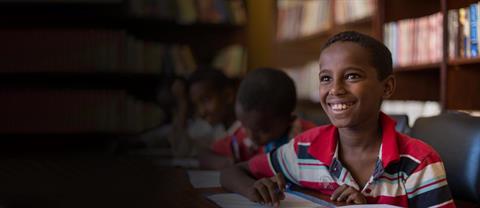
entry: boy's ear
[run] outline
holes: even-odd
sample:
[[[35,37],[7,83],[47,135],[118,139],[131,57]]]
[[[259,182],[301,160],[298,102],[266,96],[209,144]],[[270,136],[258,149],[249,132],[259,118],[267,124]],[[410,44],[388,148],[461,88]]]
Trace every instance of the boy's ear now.
[[[394,75],[389,75],[384,81],[383,79],[384,90],[383,99],[387,99],[388,98],[394,93],[396,86],[396,81]]]

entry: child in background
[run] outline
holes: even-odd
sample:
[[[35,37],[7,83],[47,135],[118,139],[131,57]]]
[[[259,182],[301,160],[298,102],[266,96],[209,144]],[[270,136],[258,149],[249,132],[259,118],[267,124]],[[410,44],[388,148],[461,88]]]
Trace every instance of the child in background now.
[[[296,118],[293,114],[297,100],[295,87],[292,79],[284,72],[276,69],[264,68],[260,68],[249,73],[241,83],[238,91],[235,110],[238,119],[241,123],[238,129],[224,138],[217,141],[211,146],[211,150],[200,156],[200,167],[212,169],[219,169],[230,166],[237,162],[245,161],[260,153],[269,152],[282,145],[289,142],[290,138],[308,129],[315,127],[312,123]]]
[[[394,120],[380,111],[382,100],[387,98],[394,92],[395,80],[392,74],[392,60],[390,51],[380,42],[368,36],[355,32],[342,32],[330,38],[323,47],[319,60],[320,101],[332,124],[315,128],[298,136],[287,144],[270,153],[259,155],[247,162],[239,164],[221,172],[221,183],[227,189],[241,194],[253,201],[278,205],[284,196],[281,190],[285,190],[285,182],[315,190],[323,194],[331,196],[331,200],[352,203],[369,203],[388,204],[405,207],[455,207],[448,186],[442,161],[434,149],[421,141],[396,132]]]
[[[234,106],[236,86],[234,81],[226,77],[224,73],[217,69],[207,68],[195,70],[189,77],[187,81],[177,80],[172,87],[172,94],[176,101],[176,107],[172,123],[164,132],[162,137],[167,137],[172,152],[174,157],[194,157],[203,149],[207,149],[214,139],[223,137],[228,133],[227,128],[235,129],[235,122]],[[158,132],[151,131],[141,137],[147,144],[153,144],[158,143],[159,137]]]

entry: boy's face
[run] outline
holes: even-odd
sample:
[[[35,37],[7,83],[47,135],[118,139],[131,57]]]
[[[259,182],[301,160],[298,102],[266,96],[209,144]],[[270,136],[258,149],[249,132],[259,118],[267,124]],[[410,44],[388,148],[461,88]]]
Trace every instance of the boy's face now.
[[[190,97],[195,107],[196,112],[199,116],[207,121],[213,125],[223,123],[228,113],[228,108],[233,108],[232,104],[228,104],[230,95],[225,95],[225,89],[215,89],[207,82],[195,82],[190,88]]]
[[[246,130],[247,135],[255,144],[260,145],[264,145],[273,140],[278,139],[285,135],[288,131],[290,127],[293,120],[292,116],[289,115],[284,117],[275,116],[270,112],[264,112],[255,110],[249,111],[244,111],[240,104],[238,102],[235,108],[237,119],[241,122],[243,126]]]
[[[372,65],[369,51],[356,43],[350,42],[337,42],[324,49],[319,58],[320,71],[319,73],[320,85],[320,92],[321,104],[333,125],[339,128],[348,127],[354,127],[371,122],[377,122],[379,112],[382,99],[386,98],[392,94],[395,83],[392,75],[382,81],[379,81],[377,71]]]

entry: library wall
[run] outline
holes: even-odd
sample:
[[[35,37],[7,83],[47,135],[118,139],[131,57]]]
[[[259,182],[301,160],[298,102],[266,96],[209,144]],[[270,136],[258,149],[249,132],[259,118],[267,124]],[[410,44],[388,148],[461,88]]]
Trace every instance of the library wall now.
[[[61,134],[65,135],[86,134],[109,134],[121,137],[130,137],[167,122],[175,104],[169,93],[169,89],[174,79],[186,77],[198,68],[212,66],[220,68],[230,77],[238,78],[247,72],[246,29],[247,17],[245,0],[196,1],[190,0],[177,1],[115,0],[93,1],[81,0],[76,2],[64,1],[4,1],[0,3],[0,56],[5,57],[0,60],[1,97],[0,112],[3,116],[0,120],[0,135],[28,135]],[[158,93],[165,93],[160,98]]]

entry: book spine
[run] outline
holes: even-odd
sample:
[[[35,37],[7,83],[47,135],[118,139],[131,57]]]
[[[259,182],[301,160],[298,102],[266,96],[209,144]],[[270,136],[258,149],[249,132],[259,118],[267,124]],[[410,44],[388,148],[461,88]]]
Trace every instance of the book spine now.
[[[477,27],[477,11],[476,4],[472,4],[469,8],[469,12],[470,30],[470,57],[476,57],[478,54],[478,46]]]

